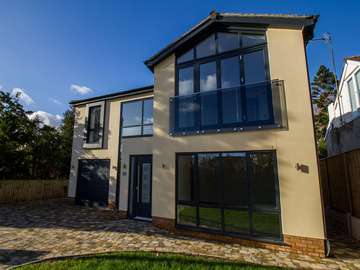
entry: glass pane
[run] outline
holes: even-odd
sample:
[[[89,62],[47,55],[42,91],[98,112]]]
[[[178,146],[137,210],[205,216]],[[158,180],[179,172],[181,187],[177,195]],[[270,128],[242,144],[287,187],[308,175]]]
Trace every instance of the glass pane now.
[[[194,100],[194,96],[190,96],[188,97],[177,97],[175,101],[178,108],[177,113],[178,111],[178,127],[181,128],[187,128],[194,127],[195,123],[195,112],[197,111],[198,107],[197,103]]]
[[[357,84],[357,89],[359,96],[360,99],[360,71],[359,71],[355,74],[356,86]]]
[[[187,225],[192,225],[196,226],[197,225],[196,218],[196,208],[194,207],[182,205],[178,205],[177,208],[177,222],[178,224]]]
[[[263,35],[242,35],[242,45],[243,47],[256,46],[254,45],[262,44],[266,42],[265,40],[265,36]]]
[[[356,110],[356,100],[354,86],[354,82],[352,78],[347,81],[347,82],[349,97],[350,98],[351,110],[354,111]]]
[[[206,39],[198,44],[196,47],[196,57],[199,58],[205,57],[207,56],[214,55],[216,51],[215,48],[215,35],[212,35]]]
[[[194,87],[194,68],[192,67],[189,67],[185,68],[179,69],[178,87],[178,91],[179,91],[178,95],[188,95],[193,93]]]
[[[240,88],[231,88],[223,90],[222,91],[222,118],[224,124],[239,123],[243,121],[242,109],[241,104],[241,95]]]
[[[139,126],[135,127],[126,127],[122,129],[122,136],[136,136],[141,135],[141,127]]]
[[[99,128],[100,122],[100,120],[101,106],[94,106],[89,108],[89,128],[92,129]]]
[[[211,229],[221,229],[221,210],[216,208],[199,208],[199,226]]]
[[[99,142],[100,137],[99,132],[98,130],[88,130],[88,141],[86,142],[91,143],[95,143]]]
[[[193,159],[192,155],[184,155],[182,156],[178,156],[177,170],[178,184],[178,200],[183,201],[192,201],[192,188],[193,166]]]
[[[129,102],[123,103],[122,114],[123,126],[136,125],[141,125],[142,117],[142,101],[137,101],[135,102]]]
[[[248,233],[249,233],[249,220],[248,211],[230,210],[225,209],[224,212],[224,217],[225,231],[229,232]]]
[[[202,64],[200,66],[200,91],[208,91],[217,89],[216,67],[216,62],[208,62],[210,63]]]
[[[221,60],[221,88],[223,89],[225,88],[236,87],[240,85],[240,66],[239,57],[235,56],[237,57],[233,57]]]
[[[143,163],[142,166],[142,170],[141,189],[141,202],[144,203],[150,203],[150,199],[151,183],[151,164],[149,163]]]
[[[200,202],[216,203],[220,202],[221,198],[220,187],[218,180],[218,173],[220,165],[219,158],[219,154],[214,154],[209,153],[205,154],[198,154],[198,165],[199,187],[199,191],[200,197],[199,195]]]
[[[190,49],[190,50],[186,52],[177,58],[177,63],[181,63],[189,61],[194,59],[194,49]]]
[[[152,124],[153,122],[153,99],[146,99],[145,101],[144,99],[144,103],[143,120],[143,124]]]
[[[280,214],[276,213],[253,212],[252,218],[254,231],[258,233],[275,235],[278,236],[280,235],[280,222],[279,215]]]
[[[211,91],[213,92],[203,93],[200,95],[201,109],[201,127],[215,125],[218,123],[218,104],[217,91]]]
[[[246,157],[246,153],[225,153],[222,155],[223,161],[223,188],[225,196],[224,197],[224,203],[234,205],[248,205],[248,184],[246,178],[247,178]]]
[[[250,165],[251,175],[253,194],[253,202],[255,206],[266,207],[276,207],[276,193],[277,195],[276,186],[276,182],[274,169],[273,157],[273,153],[250,153]]]
[[[268,97],[270,91],[271,91],[270,87],[271,87],[269,83],[261,83],[259,84],[246,86],[246,100],[247,120],[251,122],[252,121],[265,121],[271,119],[271,102]]]
[[[153,133],[153,125],[147,125],[143,126],[143,135],[152,135]]]
[[[267,75],[265,61],[264,50],[254,52],[250,53],[244,55],[244,63],[245,83],[248,84],[252,84],[265,81],[267,80]]]
[[[231,50],[233,50],[239,48],[239,43],[238,34],[234,33],[218,33],[218,45],[219,53],[224,52]]]

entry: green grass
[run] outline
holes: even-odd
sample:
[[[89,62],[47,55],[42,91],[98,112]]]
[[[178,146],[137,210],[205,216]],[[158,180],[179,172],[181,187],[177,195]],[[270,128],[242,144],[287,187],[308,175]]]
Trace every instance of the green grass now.
[[[69,259],[62,259],[40,263],[31,264],[17,268],[15,269],[28,270],[100,270],[118,270],[122,269],[131,270],[181,270],[253,270],[257,270],[284,269],[284,268],[260,266],[244,263],[239,263],[201,257],[162,253],[140,252],[124,252],[122,253],[105,254],[86,257]]]

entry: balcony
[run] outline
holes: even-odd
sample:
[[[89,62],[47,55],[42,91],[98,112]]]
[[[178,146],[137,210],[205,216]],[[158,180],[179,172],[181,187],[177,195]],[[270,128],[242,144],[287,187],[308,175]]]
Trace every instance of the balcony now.
[[[172,136],[181,136],[212,133],[235,132],[240,132],[250,130],[256,130],[282,128],[287,128],[287,120],[284,87],[284,82],[280,80],[274,80],[253,84],[243,85],[235,87],[210,91],[199,92],[189,95],[171,97],[169,101],[170,103],[170,127],[169,134]]]

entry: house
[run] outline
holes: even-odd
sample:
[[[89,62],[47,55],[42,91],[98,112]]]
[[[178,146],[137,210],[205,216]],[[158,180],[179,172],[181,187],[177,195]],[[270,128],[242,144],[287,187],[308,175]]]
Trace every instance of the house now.
[[[340,81],[337,95],[333,103],[328,106],[329,122],[326,133],[326,138],[328,156],[332,156],[360,148],[360,56],[353,56],[345,59],[345,63]]]
[[[154,74],[154,85],[71,102],[76,112],[71,169],[69,196],[81,204],[111,207],[118,210],[121,217],[150,221],[155,225],[181,234],[320,256],[325,254],[325,234],[314,133],[305,47],[312,36],[318,16],[223,13],[212,12],[209,16],[173,42],[148,59],[145,64]]]

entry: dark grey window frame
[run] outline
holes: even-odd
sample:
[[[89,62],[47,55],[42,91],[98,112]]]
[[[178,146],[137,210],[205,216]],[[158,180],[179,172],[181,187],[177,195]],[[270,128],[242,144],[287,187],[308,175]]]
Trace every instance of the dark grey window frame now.
[[[104,134],[104,126],[105,110],[106,102],[104,101],[98,101],[100,102],[96,102],[88,104],[87,103],[85,113],[86,115],[85,120],[84,137],[84,141],[83,148],[90,149],[103,148]],[[89,123],[90,119],[89,114],[92,107],[100,107],[100,121],[98,129],[97,128],[98,132],[99,140],[96,142],[89,142]]]
[[[210,152],[192,152],[176,153],[176,159],[175,174],[176,178],[175,193],[175,223],[177,228],[184,229],[188,229],[198,231],[238,237],[246,239],[265,241],[266,242],[282,244],[283,242],[280,196],[278,173],[277,164],[277,156],[275,150],[258,150],[256,151],[232,151]],[[275,196],[276,207],[266,207],[253,205],[253,197],[250,191],[252,188],[252,182],[248,173],[247,176],[247,180],[249,192],[248,204],[247,206],[241,205],[230,205],[223,202],[221,203],[209,203],[199,202],[199,187],[198,170],[197,163],[199,154],[225,154],[230,153],[246,153],[246,165],[248,169],[250,161],[249,156],[255,153],[268,153],[272,155],[275,181]],[[193,156],[195,161],[192,170],[195,174],[191,176],[191,201],[184,201],[178,200],[178,186],[179,182],[178,175],[178,160],[179,156]],[[261,235],[254,232],[252,216],[254,212],[277,214],[279,218],[278,222],[279,226],[280,235],[277,236],[268,234]],[[248,211],[250,230],[249,234],[246,233],[225,231],[224,226],[224,210],[243,210]],[[205,228],[199,226],[199,207],[214,208],[221,210],[221,224],[222,226],[220,230]],[[196,226],[181,224],[178,221],[178,206],[188,206],[196,208]],[[220,175],[223,175],[223,165],[221,165],[221,170]],[[221,183],[221,192],[223,192],[223,188]]]
[[[130,135],[126,136],[122,135],[122,138],[126,138],[143,137],[149,137],[153,136],[153,132],[152,134],[143,134],[144,126],[153,126],[154,123],[148,124],[144,124],[144,101],[149,100],[153,100],[153,97],[148,97],[150,98],[146,98],[133,100],[122,102],[121,108],[122,106],[121,113],[121,134],[123,134],[123,128],[140,127],[141,127],[141,134],[139,135]],[[134,103],[136,102],[140,102],[142,103],[141,108],[141,124],[137,125],[130,125],[124,126],[123,123],[123,118],[124,110],[123,105],[126,104],[130,103]]]
[[[270,92],[267,95],[270,113],[268,120],[250,121],[247,120],[246,103],[246,89],[248,86],[245,81],[244,55],[258,51],[263,51],[265,60],[265,71],[266,81],[261,83],[268,89],[271,89],[269,62],[266,34],[266,30],[251,30],[233,27],[229,30],[219,29],[204,36],[199,40],[200,42],[213,34],[215,35],[216,49],[215,55],[205,57],[197,59],[195,46],[193,46],[194,59],[186,62],[176,63],[175,72],[175,96],[179,96],[179,70],[183,68],[194,67],[193,81],[194,97],[194,102],[199,103],[198,97],[194,95],[200,93],[200,65],[211,62],[215,62],[216,66],[217,92],[218,112],[218,123],[204,128],[201,124],[200,115],[195,115],[195,126],[184,128],[179,128],[179,116],[175,108],[175,112],[170,121],[171,123],[169,131],[170,135],[178,135],[208,133],[216,133],[222,130],[246,127],[255,127],[267,125],[275,125],[275,121],[273,113],[274,109]],[[232,57],[239,57],[240,71],[240,86],[231,88],[239,88],[241,99],[241,106],[243,121],[238,123],[230,124],[222,123],[222,112],[221,91],[222,87],[221,82],[221,60],[226,59]],[[218,44],[218,33],[235,33],[239,35],[261,35],[265,37],[265,42],[249,47],[242,48],[242,38],[239,38],[239,48],[225,52],[219,53]],[[189,48],[185,48],[184,50],[176,53],[178,57],[185,51],[189,51]],[[178,102],[171,98],[169,102]],[[172,106],[178,106],[176,103]]]

